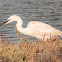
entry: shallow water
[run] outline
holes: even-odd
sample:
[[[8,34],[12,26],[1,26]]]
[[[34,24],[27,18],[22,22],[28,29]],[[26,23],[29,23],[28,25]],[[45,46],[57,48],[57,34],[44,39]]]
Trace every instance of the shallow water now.
[[[8,17],[15,14],[21,16],[21,19],[22,17],[24,24],[23,22],[23,27],[26,27],[28,23],[29,22],[35,20],[33,21],[38,21],[43,22],[49,24],[54,27],[62,31],[62,0],[7,0],[3,1],[5,0],[0,0],[0,24],[1,24],[5,21],[6,21]],[[16,41],[18,40],[16,36],[16,32],[14,28],[16,23],[17,22],[14,23],[14,22],[7,25],[0,27],[0,34],[1,36],[3,31],[3,33],[7,38],[9,36],[11,40]],[[29,36],[27,37],[30,38],[33,40],[36,38]],[[24,35],[20,33],[20,37],[22,35],[23,37]]]

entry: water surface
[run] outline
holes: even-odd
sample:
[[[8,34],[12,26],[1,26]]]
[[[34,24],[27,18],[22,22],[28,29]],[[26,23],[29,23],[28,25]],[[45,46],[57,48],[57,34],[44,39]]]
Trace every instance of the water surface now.
[[[1,24],[6,21],[8,17],[15,14],[15,15],[19,15],[23,20],[23,27],[26,27],[29,22],[32,21],[38,21],[43,22],[49,24],[57,29],[61,30],[62,32],[62,0],[7,0],[3,1],[5,0],[0,0],[0,24]],[[17,38],[15,29],[14,29],[16,22],[14,23],[14,22],[7,25],[0,27],[0,34],[1,36],[3,31],[3,33],[6,37],[10,37],[11,40],[15,41],[19,40]],[[30,36],[27,37],[30,38],[32,40],[36,39],[35,38]],[[22,35],[23,37],[24,35],[20,33],[20,37]]]

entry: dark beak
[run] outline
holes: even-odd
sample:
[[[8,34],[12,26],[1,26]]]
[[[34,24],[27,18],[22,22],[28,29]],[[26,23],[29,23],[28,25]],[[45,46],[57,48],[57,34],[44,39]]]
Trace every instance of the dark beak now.
[[[6,21],[0,25],[1,26],[5,25],[5,24],[10,20]]]

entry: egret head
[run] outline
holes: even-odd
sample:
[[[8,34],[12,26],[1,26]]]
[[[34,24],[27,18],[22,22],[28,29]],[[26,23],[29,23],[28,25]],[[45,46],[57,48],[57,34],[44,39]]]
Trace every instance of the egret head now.
[[[7,21],[0,25],[0,26],[10,23],[14,21],[18,21],[16,20],[21,19],[20,16],[13,15],[11,16],[7,19]]]

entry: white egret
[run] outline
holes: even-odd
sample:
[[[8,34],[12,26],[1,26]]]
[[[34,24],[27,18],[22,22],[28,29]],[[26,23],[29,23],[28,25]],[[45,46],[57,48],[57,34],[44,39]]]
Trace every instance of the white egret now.
[[[18,31],[26,35],[32,36],[37,38],[38,39],[43,39],[44,36],[46,40],[48,38],[49,40],[50,36],[52,36],[56,35],[61,36],[62,34],[62,32],[61,31],[56,29],[49,25],[45,23],[37,21],[33,21],[29,22],[26,28],[23,28],[22,26],[23,22],[21,18],[19,17],[21,16],[14,15],[10,16],[7,20],[7,21],[0,25],[1,26],[12,22],[15,21],[17,22],[16,27]]]

